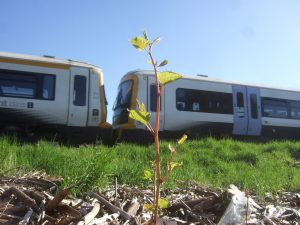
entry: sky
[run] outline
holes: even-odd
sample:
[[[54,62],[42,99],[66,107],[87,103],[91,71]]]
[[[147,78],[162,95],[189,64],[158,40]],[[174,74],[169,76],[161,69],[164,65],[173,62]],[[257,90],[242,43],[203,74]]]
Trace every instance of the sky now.
[[[148,58],[145,53],[136,51],[128,41],[146,30],[150,38],[162,37],[161,43],[153,49],[153,56],[160,61],[166,59],[170,62],[164,69],[192,76],[203,74],[223,80],[296,89],[300,89],[300,0],[160,0],[117,0],[0,0],[0,51],[36,55],[51,55],[58,58],[79,60],[99,66],[103,70],[106,93],[108,104],[108,121],[112,121],[112,108],[117,91],[117,87],[121,77],[129,71],[137,69],[151,69],[151,65],[147,63]]]

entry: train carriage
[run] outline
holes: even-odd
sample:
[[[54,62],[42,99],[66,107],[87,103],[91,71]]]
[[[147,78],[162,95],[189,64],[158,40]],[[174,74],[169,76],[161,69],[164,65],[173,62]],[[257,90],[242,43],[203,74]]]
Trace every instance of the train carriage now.
[[[174,133],[188,133],[193,136],[214,135],[264,137],[283,137],[300,138],[300,91],[288,90],[276,88],[230,82],[226,82],[204,76],[195,76],[197,77],[184,76],[183,78],[167,85],[164,89],[161,101],[161,110],[160,133],[164,136],[173,136]],[[136,99],[145,103],[147,110],[153,114],[150,123],[154,126],[156,103],[156,90],[154,73],[152,71],[138,70],[127,73],[122,79],[120,83],[116,100],[114,105],[113,128],[115,135],[123,137],[140,134],[144,135],[146,128],[140,123],[129,118],[127,109],[133,109],[137,108]]]
[[[48,56],[39,57],[26,55],[0,52],[0,126],[1,130],[17,130],[27,133],[33,133],[38,134],[51,131],[60,133],[64,136],[86,139],[109,136],[111,127],[106,120],[107,112],[102,69],[86,63],[69,60],[63,60]]]

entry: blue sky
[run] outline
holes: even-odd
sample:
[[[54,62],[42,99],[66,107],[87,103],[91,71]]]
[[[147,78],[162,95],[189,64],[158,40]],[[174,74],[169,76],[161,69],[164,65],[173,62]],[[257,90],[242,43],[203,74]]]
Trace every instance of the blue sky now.
[[[150,69],[146,55],[135,50],[130,44],[128,40],[146,30],[151,38],[160,36],[164,39],[154,50],[154,55],[158,60],[169,59],[169,64],[166,69],[189,75],[204,74],[221,79],[277,86],[287,88],[300,89],[300,0],[165,0],[161,1],[157,0],[148,1],[138,0],[43,0],[1,0],[0,5],[0,51],[4,51],[37,55],[52,55],[58,58],[75,59],[88,62],[97,65],[103,69],[108,102],[108,120],[111,121],[112,114],[111,110],[116,94],[119,81],[126,72],[136,69]]]

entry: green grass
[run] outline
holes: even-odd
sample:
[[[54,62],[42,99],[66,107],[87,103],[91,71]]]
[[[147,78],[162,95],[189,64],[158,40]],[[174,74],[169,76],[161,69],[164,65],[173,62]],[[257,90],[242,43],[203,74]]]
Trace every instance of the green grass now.
[[[300,142],[284,141],[271,141],[265,144],[240,142],[228,139],[218,140],[210,138],[200,140],[188,141],[183,145],[178,147],[174,161],[184,163],[182,167],[173,172],[171,178],[165,185],[171,187],[178,185],[178,181],[187,181],[192,180],[206,186],[221,187],[226,188],[232,183],[244,190],[255,192],[261,196],[266,192],[289,191],[300,191],[300,168],[299,164],[300,158]],[[103,188],[113,182],[115,175],[118,179],[119,183],[142,186],[150,183],[142,179],[143,171],[150,168],[151,163],[154,159],[154,147],[123,143],[110,147],[104,145],[73,147],[60,146],[56,144],[42,141],[35,144],[19,144],[14,140],[4,137],[0,137],[0,174],[9,175],[37,170],[41,170],[51,175],[61,176],[65,179],[64,185],[76,184],[76,193],[98,188]],[[168,160],[169,151],[167,142],[163,142],[161,146],[161,158],[164,163]]]

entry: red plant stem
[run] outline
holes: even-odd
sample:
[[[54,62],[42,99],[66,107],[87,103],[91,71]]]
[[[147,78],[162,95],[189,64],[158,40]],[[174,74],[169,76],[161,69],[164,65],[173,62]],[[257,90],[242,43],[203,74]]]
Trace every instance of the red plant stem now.
[[[162,181],[161,180],[161,175],[160,168],[161,170],[160,161],[159,137],[158,134],[159,129],[160,109],[160,95],[158,91],[157,94],[157,106],[156,119],[155,138],[156,157],[156,184],[155,203],[155,208],[154,217],[154,221],[157,221],[158,209],[158,203],[160,196],[160,186]]]
[[[160,187],[162,182],[160,168],[161,170],[160,161],[159,134],[160,116],[160,112],[161,91],[159,84],[157,66],[154,60],[151,52],[152,50],[152,46],[150,46],[149,49],[149,54],[154,70],[156,82],[156,94],[157,98],[156,111],[156,116],[154,134],[155,143],[156,157],[156,181],[155,200],[154,204],[155,208],[154,213],[154,217],[153,224],[157,224],[156,223],[158,216],[158,203],[160,196]]]

